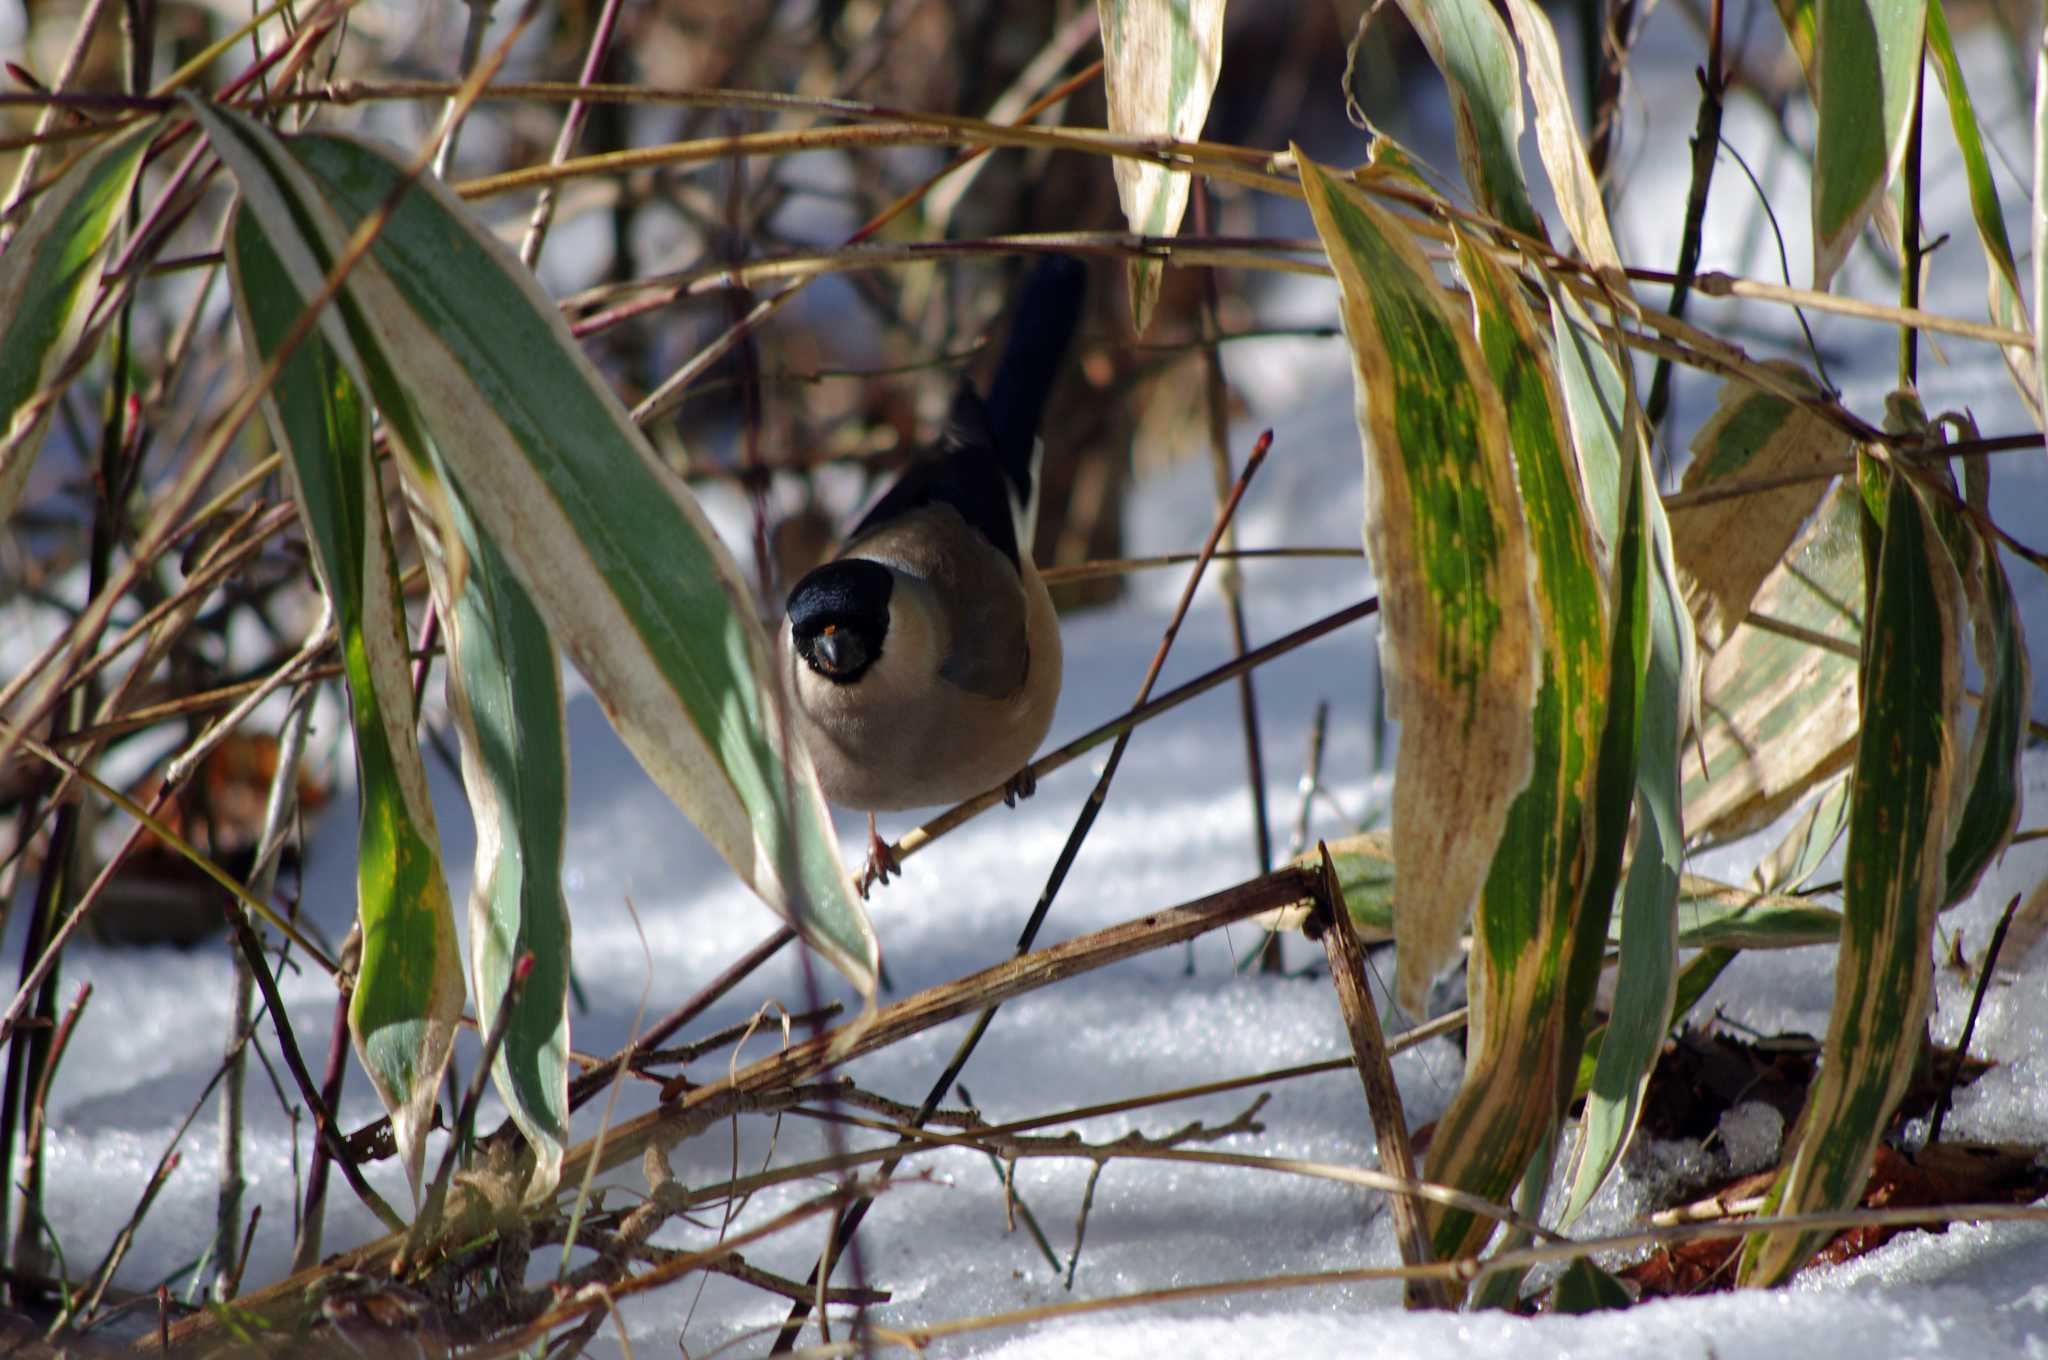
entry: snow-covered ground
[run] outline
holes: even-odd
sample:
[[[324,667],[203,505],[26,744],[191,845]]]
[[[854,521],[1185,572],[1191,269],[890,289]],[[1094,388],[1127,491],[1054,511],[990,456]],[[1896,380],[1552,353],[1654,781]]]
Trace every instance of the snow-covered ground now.
[[[1848,1357],[2048,1354],[2048,1223],[1907,1234],[1861,1261],[1807,1274],[1787,1290],[1664,1302],[1587,1318],[1404,1314],[1395,1287],[1373,1284],[1248,1293],[965,1336],[943,1347],[1015,1356],[1404,1355],[1421,1357],[1670,1355]],[[1072,1291],[1022,1231],[1009,1231],[999,1177],[980,1155],[945,1152],[911,1163],[931,1176],[884,1196],[859,1239],[865,1279],[893,1295],[876,1319],[906,1325],[1148,1289],[1397,1261],[1380,1198],[1336,1183],[1237,1169],[1119,1161],[1100,1178]],[[1349,1050],[1327,978],[1236,973],[1257,932],[1244,926],[1064,983],[1006,1005],[962,1079],[985,1117],[999,1121],[1344,1055]],[[576,919],[577,1049],[604,1054],[700,987],[775,925],[623,752],[587,694],[570,703],[574,779],[567,887]],[[53,1092],[46,1206],[76,1275],[126,1220],[173,1128],[218,1063],[228,1024],[225,950],[112,950],[80,944],[65,957],[65,985],[96,988]],[[1255,872],[1235,695],[1224,688],[1141,730],[1041,940],[1050,943],[1238,882]],[[995,810],[919,855],[871,907],[898,997],[1006,958],[1095,774],[1088,761],[1053,776],[1017,811]],[[1347,360],[1339,340],[1238,345],[1226,362],[1251,411],[1237,444],[1270,423],[1275,449],[1239,516],[1246,544],[1357,543],[1360,470]],[[1339,835],[1385,802],[1371,737],[1375,664],[1371,625],[1355,625],[1257,672],[1270,804],[1283,839],[1316,701],[1332,704],[1324,772],[1341,815],[1319,804],[1313,833]],[[1696,37],[1670,4],[1655,15],[1637,69],[1650,73],[1631,105],[1621,234],[1627,258],[1666,265],[1675,256]],[[1089,1141],[1231,1120],[1262,1090],[1261,1132],[1224,1146],[1274,1156],[1370,1166],[1374,1143],[1356,1078],[1341,1072],[1086,1122]],[[2036,952],[1991,990],[1973,1047],[2000,1065],[1958,1096],[1949,1136],[2040,1143],[2048,1137],[2048,951]],[[1071,618],[1065,630],[1067,681],[1052,739],[1062,741],[1121,711],[1130,701],[1181,585],[1178,573],[1155,573],[1113,609]],[[636,1354],[702,1353],[784,1317],[784,1302],[722,1277],[635,1299],[622,1310]],[[296,1174],[308,1151],[258,1069],[250,1076],[247,1203],[265,1205],[245,1288],[276,1278],[289,1255]],[[1811,949],[1739,960],[1705,1004],[1763,1031],[1825,1030],[1833,951]],[[118,1282],[145,1289],[193,1259],[211,1237],[215,1207],[209,1112],[139,1234]],[[1245,589],[1254,642],[1269,639],[1371,593],[1361,565],[1329,562],[1248,565]],[[1930,80],[1928,209],[1955,241],[1938,254],[1930,306],[1975,318],[1984,294],[1960,176]],[[674,1171],[686,1186],[827,1150],[816,1125],[745,1119],[675,1150]],[[2016,240],[2024,242],[2026,103],[1997,48],[1966,41],[1964,55],[1983,117],[2009,158],[1997,165]],[[1971,406],[1988,432],[2026,427],[2001,365],[1984,347],[1950,341],[1922,379],[1930,409]],[[1134,552],[1192,550],[1210,524],[1206,471],[1188,464],[1142,485],[1132,500]],[[1736,100],[1724,131],[1766,181],[1787,233],[1794,283],[1805,284],[1804,187],[1762,111]],[[309,846],[305,909],[336,937],[353,906],[354,822],[345,790]],[[1772,279],[1777,261],[1737,168],[1723,163],[1705,266]],[[1891,331],[1817,316],[1814,325],[1851,405],[1873,417],[1893,367]],[[866,1088],[916,1102],[965,1030],[962,1021],[857,1063],[850,1072]],[[1999,908],[2048,872],[2048,848],[2016,848],[1944,923],[1976,958]],[[1018,1166],[1015,1190],[1065,1257],[1090,1164],[1032,1160]],[[788,950],[691,1027],[704,1034],[777,1003],[798,1012],[815,1004],[808,973]],[[2025,539],[2048,523],[2048,473],[2038,452],[2000,459],[1995,513]],[[1439,1039],[1395,1062],[1411,1121],[1435,1119],[1460,1077],[1456,1050]],[[1224,618],[1207,591],[1180,636],[1162,688],[1227,658]],[[1621,1229],[1680,1149],[1644,1148],[1583,1229]],[[334,1002],[311,973],[281,979],[297,1033],[316,1065]],[[468,815],[437,767],[435,792],[458,900],[467,889]],[[823,1234],[816,1224],[748,1251],[755,1264],[802,1278]],[[1270,317],[1331,319],[1333,286],[1292,280],[1264,300]],[[330,1250],[377,1234],[368,1214],[339,1186],[328,1197]],[[1941,970],[1935,1035],[1957,1038],[1970,979]],[[2048,593],[2037,573],[2014,568],[2032,638],[2048,638]],[[815,1183],[757,1195],[737,1222],[760,1222],[818,1191]],[[2048,760],[2030,760],[2025,826],[2048,814]],[[352,1072],[341,1115],[351,1129],[379,1113],[365,1082]],[[1710,384],[1682,383],[1679,410],[1689,426],[1712,408]],[[1890,288],[1860,259],[1838,287],[1881,298]],[[710,1233],[671,1225],[659,1245],[704,1246]],[[397,1204],[407,1191],[389,1163],[371,1178]],[[611,1117],[647,1109],[648,1088],[630,1087]],[[1445,144],[1426,111],[1409,137],[1421,146]],[[1726,305],[1695,301],[1708,326],[1730,327]],[[758,1058],[778,1040],[770,1022],[741,1055]],[[1783,331],[1783,316],[1755,307],[1742,321]],[[825,1000],[847,998],[830,972],[814,970]],[[330,717],[314,741],[331,756],[341,735]],[[1740,851],[1696,868],[1739,873]],[[580,1138],[606,1113],[601,1101],[578,1118]],[[1755,50],[1778,53],[1763,15]],[[1295,940],[1290,966],[1321,958]]]

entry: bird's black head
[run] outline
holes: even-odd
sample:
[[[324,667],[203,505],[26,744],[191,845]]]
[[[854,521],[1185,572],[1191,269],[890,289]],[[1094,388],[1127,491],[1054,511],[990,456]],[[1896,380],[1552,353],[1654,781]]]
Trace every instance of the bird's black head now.
[[[826,563],[804,576],[791,591],[786,607],[796,651],[813,672],[836,684],[855,682],[880,657],[889,626],[889,601],[894,581],[888,569],[875,562],[855,557]]]

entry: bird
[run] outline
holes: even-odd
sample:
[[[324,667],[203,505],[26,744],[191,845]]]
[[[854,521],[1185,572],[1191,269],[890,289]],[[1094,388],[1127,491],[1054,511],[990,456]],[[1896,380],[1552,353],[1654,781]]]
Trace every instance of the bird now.
[[[957,802],[1002,784],[1009,803],[1034,791],[1028,763],[1050,726],[1061,687],[1062,651],[1057,616],[1032,557],[1043,449],[1037,432],[1047,397],[1062,367],[1086,295],[1087,269],[1071,256],[1052,255],[1038,262],[1021,288],[1008,341],[985,398],[964,378],[952,397],[941,434],[860,519],[835,557],[804,575],[788,593],[783,641],[793,712],[828,801],[869,815],[869,856],[858,882],[861,892],[899,870],[875,826],[875,812]]]

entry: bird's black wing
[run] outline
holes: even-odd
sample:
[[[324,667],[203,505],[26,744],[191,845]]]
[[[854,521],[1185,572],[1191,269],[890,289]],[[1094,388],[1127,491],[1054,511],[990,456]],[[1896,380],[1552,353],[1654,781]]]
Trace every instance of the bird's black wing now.
[[[862,519],[848,539],[855,539],[925,505],[936,503],[950,506],[1021,569],[1016,517],[1018,508],[1032,503],[1036,434],[1047,396],[1057,376],[1078,321],[1086,285],[1085,265],[1070,256],[1051,255],[1034,267],[1021,293],[1005,351],[985,402],[965,380],[955,394],[937,451],[916,461]]]

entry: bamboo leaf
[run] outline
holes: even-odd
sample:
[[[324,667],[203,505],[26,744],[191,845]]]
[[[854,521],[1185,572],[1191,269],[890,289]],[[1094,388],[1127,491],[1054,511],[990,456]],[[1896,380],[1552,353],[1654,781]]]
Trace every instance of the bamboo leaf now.
[[[1220,72],[1225,0],[1098,0],[1108,124],[1113,133],[1188,141],[1199,139]],[[1177,232],[1190,194],[1190,174],[1119,156],[1111,163],[1121,205],[1133,232],[1150,236],[1172,236]],[[1147,330],[1161,282],[1163,266],[1158,260],[1130,260],[1128,273],[1134,329],[1140,336]]]
[[[1365,540],[1382,593],[1381,653],[1389,713],[1401,723],[1391,821],[1396,860],[1403,880],[1431,887],[1402,903],[1396,995],[1403,1006],[1418,1013],[1428,981],[1452,959],[1506,822],[1508,807],[1530,779],[1536,666],[1529,532],[1514,490],[1507,413],[1469,326],[1458,318],[1409,236],[1394,219],[1295,148],[1307,201],[1339,283],[1341,315],[1352,353],[1365,472]]]
[[[1508,0],[1508,8],[1527,63],[1528,85],[1535,109],[1539,151],[1568,231],[1587,260],[1604,275],[1610,286],[1626,293],[1627,283],[1597,180],[1594,176],[1576,120],[1555,32],[1543,10],[1529,0]]]
[[[1902,164],[1917,99],[1928,0],[1819,0],[1816,13],[1813,79],[1818,118],[1813,177],[1814,287],[1826,288]]]
[[[446,500],[469,567],[457,586],[438,557],[429,556],[429,568],[449,637],[449,695],[460,738],[463,777],[478,838],[468,912],[471,967],[479,1028],[492,1028],[517,964],[529,952],[534,960],[492,1070],[494,1085],[535,1154],[535,1168],[524,1189],[529,1201],[554,1190],[568,1139],[570,918],[560,885],[567,820],[568,751],[557,655],[544,623],[498,548],[479,528],[459,491]]]
[[[55,406],[47,387],[69,359],[85,325],[87,307],[100,280],[101,263],[134,186],[146,150],[160,125],[155,120],[112,138],[80,157],[37,199],[26,220],[0,255],[0,521],[10,516],[36,458]]]
[[[1523,128],[1522,85],[1517,58],[1507,27],[1488,0],[1399,0],[1400,7],[1447,82],[1451,100],[1459,157],[1470,189],[1483,209],[1514,230],[1539,239],[1548,239],[1530,200],[1519,156],[1519,141]]]
[[[1942,88],[1967,181],[1972,213],[1987,261],[1988,313],[1992,323],[2025,333],[2033,330],[2020,285],[2018,268],[2005,227],[2004,213],[1979,124],[1952,41],[1942,0],[1928,0],[1926,31],[1929,62]],[[2039,423],[2044,418],[2039,373],[2032,346],[2008,345],[2001,348],[2017,389]]]
[[[1739,952],[1732,948],[1711,947],[1701,949],[1679,970],[1672,1012],[1674,1026],[1682,1021]],[[1596,1066],[1596,1053],[1604,1044],[1605,1026],[1594,1029],[1581,1056],[1574,1098],[1583,1098],[1590,1091]]]
[[[1852,806],[1844,886],[1844,931],[1822,1070],[1811,1089],[1783,1167],[1766,1200],[1765,1214],[1815,1212],[1852,1206],[1862,1194],[1875,1144],[1903,1092],[1919,1050],[1931,982],[1930,940],[1946,883],[1945,846],[1953,765],[1951,739],[1961,693],[1958,580],[1926,507],[1906,476],[1891,470],[1862,678],[1863,719],[1852,778]],[[1827,1235],[1788,1232],[1756,1234],[1745,1240],[1738,1272],[1743,1283],[1772,1284],[1788,1279]]]
[[[1985,691],[1958,793],[1963,796],[1952,826],[1945,871],[1944,907],[1960,902],[1976,885],[1985,870],[2010,841],[2019,817],[2023,779],[2020,761],[2025,738],[2031,690],[2030,660],[2016,599],[1994,543],[1979,540],[1972,567],[1978,588],[1970,593],[1983,627],[1978,636],[1978,662],[1985,679]]]
[[[1574,1259],[1556,1281],[1552,1296],[1552,1311],[1560,1314],[1581,1315],[1599,1311],[1630,1308],[1635,1302],[1634,1296],[1622,1281],[1583,1256]]]
[[[1687,508],[1673,518],[1672,539],[1677,561],[1686,581],[1686,599],[1703,643],[1717,648],[1742,622],[1765,579],[1779,565],[1827,491],[1829,479],[1818,476],[1806,481]],[[1837,465],[1852,447],[1848,435],[1800,404],[1735,378],[1722,385],[1716,412],[1691,440],[1692,457],[1680,490],[1695,491],[1726,482],[1812,473]],[[1806,370],[1784,361],[1770,362],[1791,381],[1819,392]]]
[[[1857,711],[1856,654],[1861,642],[1864,591],[1862,559],[1856,536],[1859,506],[1856,490],[1844,483],[1834,490],[1750,604],[1754,621],[1740,624],[1710,657],[1703,675],[1700,742],[1704,768],[1689,758],[1683,800],[1689,837],[1719,842],[1760,829],[1851,762]]]
[[[783,725],[768,644],[741,573],[686,489],[660,462],[530,276],[435,180],[427,179],[401,196],[369,254],[350,274],[337,308],[364,359],[372,394],[431,504],[434,459],[446,468],[485,535],[497,544],[555,638],[590,681],[630,750],[748,884],[870,996],[876,956],[873,934],[852,895],[808,754]],[[402,170],[386,154],[351,138],[306,134],[280,145],[343,228],[380,211],[402,183]],[[333,258],[338,227],[287,216],[264,223],[272,238],[295,231]],[[236,119],[237,136],[274,142],[269,133]]]
[[[1577,454],[1591,497],[1591,519],[1605,542],[1613,543],[1610,569],[1616,600],[1609,730],[1604,735],[1595,859],[1595,891],[1609,892],[1633,810],[1637,840],[1623,892],[1622,967],[1617,977],[1614,1010],[1626,1023],[1607,1027],[1601,1039],[1601,1079],[1588,1105],[1566,1217],[1581,1212],[1625,1145],[1639,1112],[1641,1095],[1669,1024],[1679,928],[1676,906],[1685,894],[1680,869],[1684,830],[1678,809],[1679,741],[1697,709],[1695,638],[1678,583],[1670,533],[1649,461],[1646,421],[1626,379],[1626,371],[1572,295],[1553,285],[1549,288],[1553,341]],[[1595,981],[1590,939],[1582,938],[1574,962],[1568,1013],[1582,1027]],[[1564,1054],[1571,1062],[1585,1044],[1578,1028],[1567,1032]]]
[[[322,586],[334,611],[349,695],[359,775],[358,915],[363,945],[348,1017],[358,1056],[389,1112],[410,1184],[417,1196],[426,1134],[462,1007],[463,985],[452,911],[440,863],[438,834],[416,739],[403,613],[381,486],[371,458],[369,410],[339,353],[316,333],[290,353],[265,399],[265,411],[281,448]],[[265,360],[276,354],[303,307],[300,285],[267,241],[255,213],[237,211],[230,236],[229,267],[240,325],[250,354]],[[232,166],[245,155],[236,148],[223,155]]]
[[[1458,265],[1470,288],[1487,374],[1504,399],[1533,558],[1542,668],[1533,718],[1532,776],[1511,807],[1475,914],[1468,986],[1471,1009],[1465,1079],[1439,1123],[1428,1164],[1429,1178],[1496,1201],[1527,1174],[1538,1179],[1529,1190],[1539,1204],[1550,1166],[1533,1161],[1556,1132],[1607,935],[1622,841],[1601,846],[1596,801],[1602,776],[1615,781],[1624,811],[1634,781],[1635,725],[1618,722],[1614,749],[1602,749],[1610,687],[1609,632],[1601,573],[1588,523],[1588,500],[1569,439],[1563,401],[1518,285],[1484,248],[1460,230],[1456,235]],[[1482,1246],[1494,1226],[1467,1212],[1431,1208],[1433,1246],[1439,1260],[1463,1256]]]
[[[1677,946],[1688,950],[1718,947],[1780,949],[1834,943],[1840,938],[1840,912],[1798,896],[1762,892],[1687,873],[1680,878],[1677,891]],[[1366,944],[1392,941],[1396,916],[1392,839],[1387,832],[1375,831],[1356,834],[1328,844],[1356,930]],[[1315,907],[1311,898],[1261,918],[1272,929],[1297,928]],[[1610,951],[1622,939],[1621,921],[1616,919],[1607,939]],[[1300,867],[1319,867],[1320,858],[1314,852],[1292,861]]]

